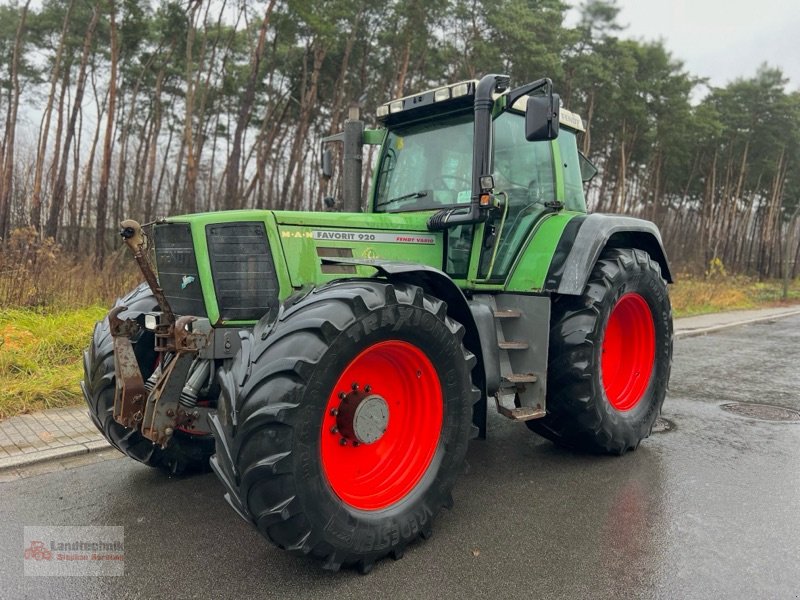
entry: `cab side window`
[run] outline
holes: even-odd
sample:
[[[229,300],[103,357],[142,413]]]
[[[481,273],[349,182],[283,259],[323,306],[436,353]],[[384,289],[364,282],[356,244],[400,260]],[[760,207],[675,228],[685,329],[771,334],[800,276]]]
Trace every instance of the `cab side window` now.
[[[562,128],[557,139],[564,171],[565,197],[565,207],[569,210],[581,212],[586,212],[586,207],[582,177],[575,133]]]

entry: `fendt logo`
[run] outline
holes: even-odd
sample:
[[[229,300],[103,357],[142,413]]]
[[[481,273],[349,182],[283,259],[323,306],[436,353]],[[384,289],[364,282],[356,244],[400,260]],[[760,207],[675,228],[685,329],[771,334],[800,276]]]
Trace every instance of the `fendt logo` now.
[[[30,546],[24,550],[24,560],[35,560],[37,561],[44,560],[50,561],[53,557],[52,552],[46,548],[44,542],[35,540],[30,542]]]

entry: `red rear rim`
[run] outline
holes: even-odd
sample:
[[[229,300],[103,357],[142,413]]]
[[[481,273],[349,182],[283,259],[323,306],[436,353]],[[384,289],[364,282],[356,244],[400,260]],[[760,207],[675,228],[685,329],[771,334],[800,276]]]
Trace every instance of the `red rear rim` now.
[[[626,411],[632,409],[640,402],[649,383],[653,370],[655,358],[655,331],[653,319],[649,306],[643,297],[636,293],[629,293],[622,296],[612,310],[603,339],[601,367],[603,385],[608,399],[612,406],[619,411]]]
[[[321,431],[321,459],[324,476],[338,497],[352,507],[363,510],[378,510],[388,507],[407,496],[421,480],[431,463],[440,439],[443,417],[443,400],[440,382],[435,368],[426,355],[415,345],[401,341],[385,341],[370,346],[351,361],[337,381],[327,403]],[[364,409],[361,417],[353,417],[360,407]]]

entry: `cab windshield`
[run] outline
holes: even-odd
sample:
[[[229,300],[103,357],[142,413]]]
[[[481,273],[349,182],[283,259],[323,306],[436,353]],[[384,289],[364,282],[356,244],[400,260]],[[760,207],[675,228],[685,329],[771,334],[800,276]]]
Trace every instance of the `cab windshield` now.
[[[397,128],[388,133],[380,163],[377,184],[377,191],[374,208],[375,212],[398,212],[427,210],[462,204],[469,204],[471,193],[472,154],[473,140],[473,114],[468,114]]]

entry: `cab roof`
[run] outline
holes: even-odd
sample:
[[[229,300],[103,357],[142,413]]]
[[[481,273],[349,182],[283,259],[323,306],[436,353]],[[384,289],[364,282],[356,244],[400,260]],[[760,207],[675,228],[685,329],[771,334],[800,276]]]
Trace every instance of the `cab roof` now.
[[[427,90],[414,94],[391,100],[379,106],[377,110],[377,119],[383,124],[389,126],[403,122],[415,120],[431,115],[444,112],[451,112],[461,109],[465,109],[473,105],[478,80],[468,80]],[[560,125],[581,132],[586,131],[581,116],[562,107],[559,112]],[[526,106],[527,96],[523,96],[517,100],[509,110],[524,114]],[[496,103],[507,94],[509,90],[493,95]]]

